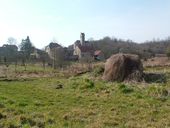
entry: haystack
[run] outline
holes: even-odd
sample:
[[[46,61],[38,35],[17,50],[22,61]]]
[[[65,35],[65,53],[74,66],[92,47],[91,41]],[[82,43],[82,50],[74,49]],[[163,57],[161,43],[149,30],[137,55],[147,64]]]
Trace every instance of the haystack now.
[[[107,81],[121,81],[119,82],[126,80],[131,80],[140,81],[142,80],[143,72],[143,66],[138,55],[128,54],[114,54],[116,55],[112,55],[109,59],[108,58],[105,64],[105,70],[103,75],[103,79]]]

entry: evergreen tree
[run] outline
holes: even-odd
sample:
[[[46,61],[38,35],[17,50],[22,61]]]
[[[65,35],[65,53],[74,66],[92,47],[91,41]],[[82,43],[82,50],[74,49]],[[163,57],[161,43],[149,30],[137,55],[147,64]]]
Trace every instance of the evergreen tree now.
[[[33,49],[31,41],[30,40],[28,35],[27,37],[24,41],[23,39],[20,46],[20,50],[23,51],[24,55],[26,58],[27,59],[31,58],[30,57],[30,55]]]

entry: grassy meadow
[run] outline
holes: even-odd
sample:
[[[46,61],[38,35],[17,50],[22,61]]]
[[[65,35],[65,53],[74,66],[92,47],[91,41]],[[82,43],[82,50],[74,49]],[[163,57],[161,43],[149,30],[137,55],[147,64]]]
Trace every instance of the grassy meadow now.
[[[170,122],[170,67],[163,68],[159,67],[155,68],[151,67],[144,70],[147,72],[155,72],[164,73],[166,77],[166,83],[153,82],[147,83],[143,82],[139,83],[135,82],[131,83],[125,82],[121,83],[113,82],[114,83],[102,81],[98,70],[94,70],[90,72],[76,76],[71,76],[67,77],[61,72],[55,72],[50,69],[46,69],[45,73],[55,73],[55,75],[40,77],[20,77],[19,76],[11,78],[11,76],[6,78],[1,76],[0,81],[0,128],[114,128],[112,127],[121,128],[170,128]],[[29,67],[26,72],[23,68],[18,68],[17,72],[28,74],[33,73],[38,74],[38,72],[44,73],[44,71],[38,67]]]

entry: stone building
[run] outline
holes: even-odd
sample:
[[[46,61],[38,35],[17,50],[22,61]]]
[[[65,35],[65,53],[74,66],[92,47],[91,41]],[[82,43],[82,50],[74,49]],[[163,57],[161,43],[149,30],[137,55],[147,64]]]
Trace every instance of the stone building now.
[[[78,56],[79,61],[80,59],[93,57],[94,52],[94,48],[92,46],[89,41],[85,41],[85,35],[86,34],[82,33],[80,35],[80,40],[77,40],[74,44],[74,51],[73,55]]]
[[[5,57],[8,62],[13,62],[17,59],[18,47],[15,45],[11,45],[5,44],[1,47],[0,48],[0,61],[4,61],[3,60]]]
[[[52,42],[47,46],[46,45],[45,50],[48,54],[51,59],[53,59],[55,54],[55,52],[57,49],[61,49],[63,47],[57,43]]]

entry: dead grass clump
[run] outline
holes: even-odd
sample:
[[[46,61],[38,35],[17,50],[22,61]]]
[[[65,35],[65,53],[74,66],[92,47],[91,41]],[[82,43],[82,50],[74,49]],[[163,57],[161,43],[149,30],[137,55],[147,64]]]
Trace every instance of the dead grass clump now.
[[[140,81],[142,80],[143,72],[143,68],[142,63],[139,58],[139,56],[131,54],[115,54],[110,57],[105,64],[105,70],[103,75],[103,79],[107,81],[121,81],[119,82],[126,80],[126,79],[131,80],[135,80]]]

